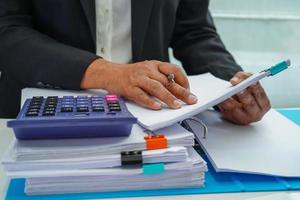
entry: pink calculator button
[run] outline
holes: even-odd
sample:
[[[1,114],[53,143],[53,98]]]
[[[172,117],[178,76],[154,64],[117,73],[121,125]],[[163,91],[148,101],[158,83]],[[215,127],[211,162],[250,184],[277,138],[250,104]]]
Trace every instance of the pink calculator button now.
[[[118,99],[116,98],[106,98],[106,101],[110,102],[114,101],[118,101]]]
[[[106,95],[105,97],[106,101],[118,101],[118,97],[115,95]]]

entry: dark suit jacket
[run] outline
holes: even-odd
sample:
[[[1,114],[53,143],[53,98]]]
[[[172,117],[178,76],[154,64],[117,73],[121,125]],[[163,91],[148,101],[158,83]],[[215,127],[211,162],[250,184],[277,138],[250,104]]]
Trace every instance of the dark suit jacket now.
[[[96,21],[95,16],[95,0],[0,0],[0,70],[2,74],[0,82],[0,117],[14,117],[19,110],[20,94],[21,89],[25,87],[80,89],[80,82],[84,72],[89,64],[98,57],[95,54]],[[180,60],[187,73],[194,74],[209,72],[224,79],[230,79],[234,73],[242,69],[235,62],[231,55],[227,52],[217,33],[208,10],[208,0],[132,0],[132,36],[133,62],[153,59],[163,61],[169,61],[168,48],[172,46],[176,58]]]

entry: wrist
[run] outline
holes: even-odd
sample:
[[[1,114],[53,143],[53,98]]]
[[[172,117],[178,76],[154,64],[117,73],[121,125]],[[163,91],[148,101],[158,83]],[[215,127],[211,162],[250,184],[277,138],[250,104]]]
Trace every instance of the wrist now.
[[[96,59],[88,66],[82,78],[81,83],[80,85],[81,89],[106,89],[106,85],[108,75],[107,75],[109,68],[110,63],[107,61],[103,59]]]

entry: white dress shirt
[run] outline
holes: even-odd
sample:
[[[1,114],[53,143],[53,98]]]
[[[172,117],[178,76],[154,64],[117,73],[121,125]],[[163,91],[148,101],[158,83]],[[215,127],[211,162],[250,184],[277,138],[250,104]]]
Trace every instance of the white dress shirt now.
[[[131,0],[96,0],[96,40],[97,54],[107,60],[117,63],[121,63],[123,64],[132,62],[132,54],[131,31]]]

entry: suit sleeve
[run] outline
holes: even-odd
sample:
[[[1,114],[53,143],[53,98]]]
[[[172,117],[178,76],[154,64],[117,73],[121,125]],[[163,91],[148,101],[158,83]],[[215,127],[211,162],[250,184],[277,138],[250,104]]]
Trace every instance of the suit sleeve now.
[[[208,10],[208,0],[181,0],[177,12],[175,28],[171,44],[176,58],[181,61],[184,68],[189,75],[209,72],[218,77],[223,79],[228,80],[237,72],[242,70],[240,66],[235,61],[231,54],[227,51],[218,34],[214,25],[213,20]]]
[[[90,52],[75,48],[56,41],[48,36],[41,33],[34,29],[34,26],[32,14],[32,6],[30,0],[0,0],[0,64],[4,71],[12,77],[24,87],[37,87],[39,82],[55,87],[70,89],[80,89],[80,82],[85,71],[91,62],[98,58],[96,55]]]

